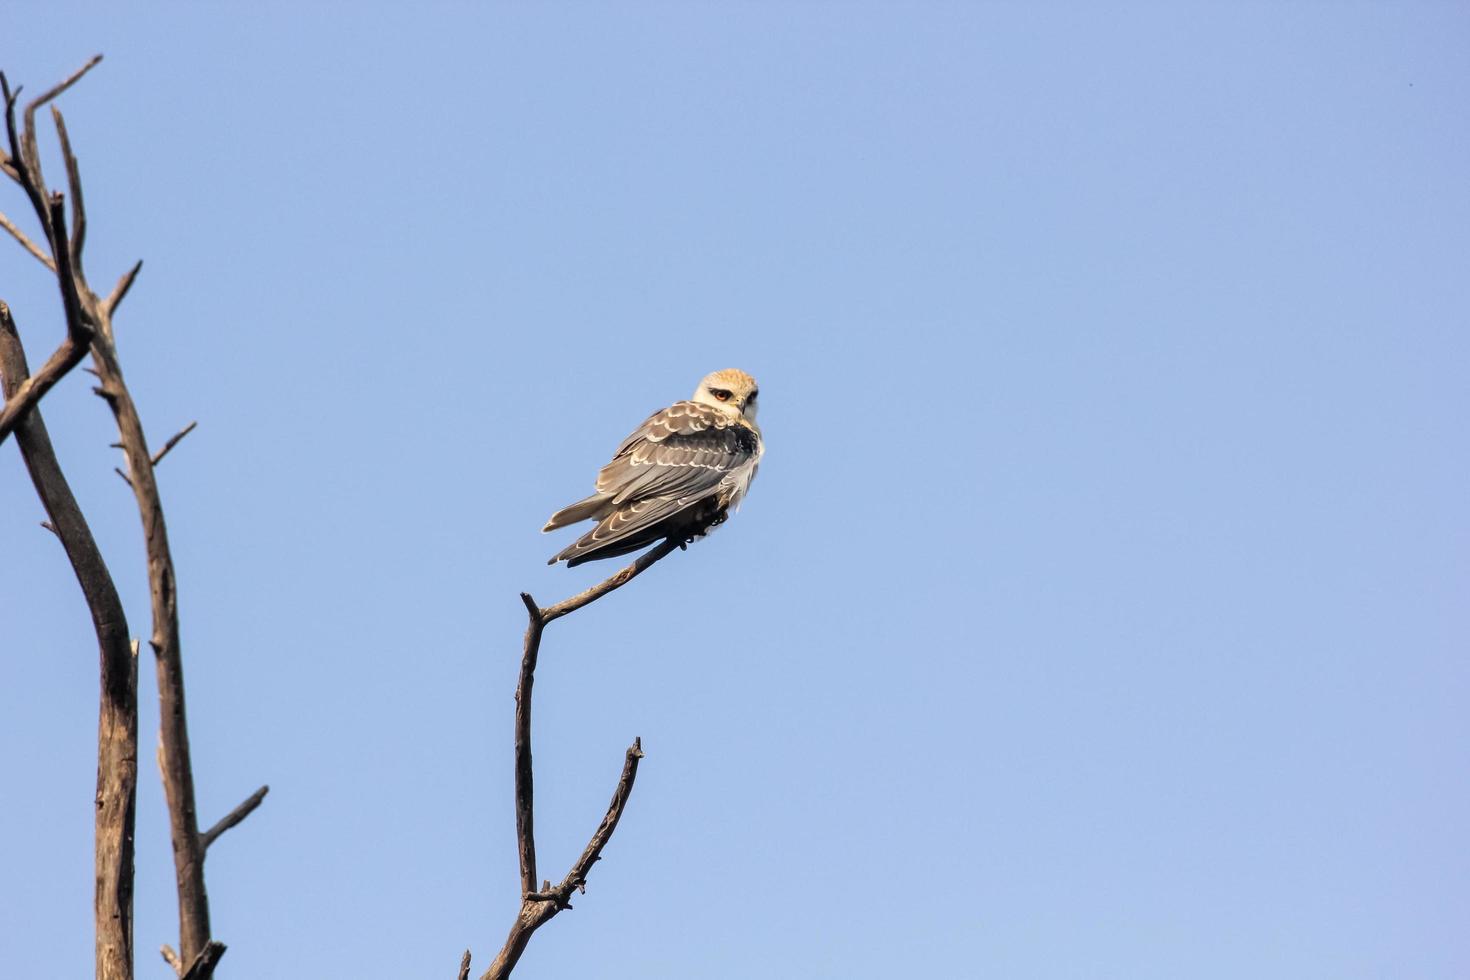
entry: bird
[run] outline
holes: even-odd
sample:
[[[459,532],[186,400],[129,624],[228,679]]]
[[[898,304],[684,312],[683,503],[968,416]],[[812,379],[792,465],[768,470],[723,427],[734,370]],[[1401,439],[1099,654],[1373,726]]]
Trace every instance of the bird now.
[[[611,459],[598,473],[595,493],[552,514],[542,533],[587,520],[597,521],[593,528],[547,561],[551,566],[564,560],[568,567],[627,554],[664,539],[676,539],[682,546],[704,535],[724,521],[746,495],[764,451],[762,432],[756,422],[759,389],[755,379],[740,369],[724,369],[706,375],[690,398],[653,413],[624,440]]]

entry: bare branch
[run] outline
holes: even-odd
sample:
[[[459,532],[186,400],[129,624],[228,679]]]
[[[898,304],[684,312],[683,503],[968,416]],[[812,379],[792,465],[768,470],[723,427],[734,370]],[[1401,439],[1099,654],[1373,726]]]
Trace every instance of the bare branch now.
[[[24,110],[23,154],[26,164],[37,184],[41,184],[39,158],[36,147],[34,117],[37,110],[62,94],[102,60],[102,54],[97,54],[70,76],[29,103]]]
[[[50,389],[85,357],[88,346],[69,334],[35,376],[28,377],[14,388],[16,394],[6,399],[0,410],[0,443],[3,443],[15,426]],[[18,335],[8,306],[0,300],[0,321],[4,321],[4,329]]]
[[[0,226],[8,232],[31,254],[49,269],[55,272],[55,261],[2,212],[0,212]]]
[[[99,53],[95,55],[80,68],[61,82],[51,88],[28,105],[25,113],[31,118],[36,110],[58,97],[77,82],[103,59],[103,55]]]
[[[527,892],[523,895],[522,906],[504,945],[480,980],[504,980],[509,977],[534,932],[562,910],[571,909],[570,896],[574,890],[584,890],[587,876],[617,826],[631,793],[639,762],[643,757],[640,738],[626,751],[624,766],[608,810],[581,856],[560,884],[554,888],[544,887],[542,891]]]
[[[150,644],[154,651],[160,706],[160,757],[174,853],[180,924],[179,956],[192,965],[210,943],[209,907],[204,878],[205,847],[198,829],[188,729],[180,638],[175,573],[161,501],[141,420],[118,363],[116,350],[105,328],[92,339],[93,360],[115,420],[126,458],[145,539],[152,617]]]
[[[462,957],[457,977],[457,980],[467,980],[469,973],[471,961],[471,954],[469,949],[466,949]]]
[[[90,342],[93,332],[84,319],[79,291],[79,278],[73,265],[66,235],[64,196],[58,192],[52,194],[48,206],[50,227],[53,237],[53,257],[56,263],[56,275],[61,292],[68,333],[80,342]]]
[[[63,117],[58,107],[52,105],[51,110],[68,178],[68,186],[72,202],[72,233],[70,241],[70,250],[77,275],[81,275],[81,257],[86,235],[86,218],[84,201],[78,163],[73,152]]]
[[[181,976],[184,971],[184,966],[177,954],[169,944],[163,944],[160,950],[162,957],[173,969],[175,974]]]
[[[198,830],[188,739],[179,635],[175,573],[153,466],[140,418],[120,368],[111,333],[111,314],[133,283],[141,264],[124,274],[105,303],[87,286],[77,255],[85,240],[85,218],[80,176],[63,117],[54,114],[73,199],[77,236],[68,240],[64,195],[48,193],[42,173],[35,128],[35,112],[65,91],[100,60],[100,56],[25,106],[23,130],[15,124],[17,94],[0,74],[0,94],[4,95],[6,135],[11,147],[5,171],[23,187],[45,229],[66,314],[69,340],[91,349],[101,392],[114,415],[127,462],[127,473],[119,472],[134,490],[146,544],[153,625],[150,643],[156,655],[161,715],[161,758],[173,846],[180,915],[179,962],[189,964],[184,976],[208,977],[224,947],[211,941],[203,869],[206,842]]]
[[[515,811],[522,906],[503,945],[481,980],[504,980],[509,977],[535,930],[564,909],[570,909],[570,892],[584,887],[592,865],[598,860],[617,825],[630,794],[642,752],[640,739],[627,750],[623,769],[609,809],[582,854],[562,882],[553,889],[548,883],[536,890],[536,852],[534,830],[534,777],[531,747],[531,711],[535,669],[545,625],[584,606],[622,586],[680,546],[677,539],[668,539],[596,586],[543,610],[527,592],[520,596],[529,616],[516,695],[514,746]]]
[[[257,808],[269,792],[269,785],[263,785],[209,829],[201,834],[202,844],[207,850],[221,834],[239,824]]]
[[[137,645],[130,641],[126,617],[114,583],[84,517],[59,466],[40,411],[36,408],[20,417],[15,431],[21,454],[51,526],[62,543],[86,601],[98,640],[101,686],[99,713],[95,822],[95,877],[94,910],[96,945],[96,975],[99,980],[131,980],[133,973],[133,885],[137,768]],[[29,375],[23,345],[9,315],[0,318],[0,383],[7,398],[12,400]]]
[[[4,440],[19,418],[31,409],[39,399],[83,358],[92,334],[84,319],[66,241],[64,197],[55,193],[42,217],[48,223],[60,245],[53,246],[57,279],[62,295],[67,327],[67,337],[34,378],[27,378],[0,410],[0,443]],[[7,308],[4,315],[8,321],[10,315]]]
[[[197,420],[191,422],[168,440],[165,444],[151,459],[151,463],[155,468],[174,446],[197,427]]]
[[[607,812],[578,860],[554,891],[552,899],[564,907],[573,889],[585,890],[586,879],[592,867],[600,858],[601,852],[611,838],[629,799],[640,761],[644,756],[641,746],[641,738],[635,738],[634,743],[626,750],[624,766]]]
[[[515,753],[514,782],[520,889],[523,896],[536,889],[536,854],[534,832],[534,779],[531,749],[531,708],[534,677],[545,620],[540,609],[528,593],[520,593],[528,614],[528,624],[523,643],[523,657],[516,693],[514,749]]]
[[[120,278],[112,291],[102,304],[106,314],[109,320],[132,286],[143,265],[143,260],[139,260],[127,271]]]
[[[223,943],[211,940],[207,942],[182,975],[180,980],[207,980],[212,976],[217,965],[227,948]]]
[[[42,175],[34,113],[63,93],[102,59],[100,55],[25,106],[23,128],[16,123],[18,93],[0,72],[8,153],[0,154],[0,169],[22,187],[45,231],[51,259],[7,218],[4,226],[25,248],[55,271],[66,316],[68,344],[92,351],[99,388],[115,418],[128,469],[116,471],[133,488],[145,537],[153,624],[150,644],[156,654],[161,716],[160,755],[174,854],[180,918],[179,952],[168,958],[186,980],[206,980],[226,948],[211,938],[203,868],[207,845],[258,806],[266,791],[264,787],[203,835],[198,831],[188,739],[180,647],[175,573],[153,467],[193,426],[176,435],[156,456],[150,455],[140,418],[120,368],[112,338],[111,316],[139,273],[141,262],[122,276],[104,303],[87,285],[80,259],[88,230],[80,172],[62,114],[52,109],[72,198],[74,234],[67,238],[65,196],[50,192]],[[103,703],[99,739],[97,843],[97,951],[99,980],[130,980],[132,973],[132,850],[136,770],[136,645],[129,646],[125,665],[110,653],[104,638],[126,628],[121,611],[100,613],[94,579],[98,568],[115,605],[117,596],[106,573],[78,511],[73,519],[57,500],[53,479],[36,475],[43,462],[35,432],[44,433],[36,401],[72,363],[65,344],[24,392],[19,387],[30,381],[18,335],[7,315],[0,331],[0,359],[6,398],[0,419],[9,419],[53,524],[84,587],[103,648]],[[119,818],[121,799],[126,801],[126,821]],[[123,665],[130,669],[129,680],[121,679]],[[91,552],[82,548],[79,527]]]
[[[15,107],[22,87],[18,87],[12,92],[4,72],[0,70],[0,97],[3,97],[7,140],[9,150],[5,160],[7,174],[25,187],[28,183],[28,177],[20,151],[20,141],[15,118]]]
[[[0,71],[0,95],[3,95],[5,124],[10,153],[5,170],[21,186],[43,226],[49,243],[53,242],[53,230],[49,222],[44,190],[44,182],[39,171],[39,164],[31,165],[28,143],[16,126],[15,107],[21,88],[11,90],[4,73]]]
[[[674,539],[669,539],[642,555],[635,561],[604,581],[585,591],[540,611],[540,616],[544,625],[585,606],[624,585],[679,547],[680,543]]]

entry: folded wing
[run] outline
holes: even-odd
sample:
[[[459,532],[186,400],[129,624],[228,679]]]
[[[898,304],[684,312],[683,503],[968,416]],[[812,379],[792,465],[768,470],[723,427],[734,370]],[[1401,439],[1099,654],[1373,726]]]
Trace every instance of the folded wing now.
[[[570,523],[562,515],[598,519],[597,526],[550,561],[566,560],[570,564],[629,553],[663,538],[701,533],[724,516],[725,510],[740,499],[753,476],[761,450],[759,434],[747,424],[696,402],[680,402],[651,416],[623,442],[612,460],[598,473],[597,494],[557,514],[548,526]]]

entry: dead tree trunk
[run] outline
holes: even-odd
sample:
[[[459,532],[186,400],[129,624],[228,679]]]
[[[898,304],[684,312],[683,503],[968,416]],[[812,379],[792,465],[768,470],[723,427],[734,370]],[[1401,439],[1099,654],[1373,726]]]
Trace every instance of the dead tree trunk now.
[[[137,277],[141,262],[125,273],[105,299],[89,288],[82,261],[87,224],[79,167],[60,111],[51,110],[66,171],[72,211],[71,234],[67,233],[63,194],[49,192],[42,173],[34,113],[61,94],[101,60],[99,55],[66,80],[26,105],[20,127],[15,112],[17,97],[1,73],[8,152],[0,152],[0,169],[21,187],[41,223],[48,248],[41,247],[1,213],[0,223],[28,252],[56,274],[68,325],[67,337],[34,379],[29,376],[19,336],[6,310],[0,343],[7,401],[0,411],[0,442],[14,430],[40,496],[88,598],[103,649],[102,681],[103,699],[99,760],[97,944],[99,977],[132,977],[132,829],[136,780],[136,644],[127,644],[127,627],[109,577],[51,453],[36,405],[49,389],[90,351],[100,384],[95,390],[111,407],[129,469],[117,471],[133,490],[144,530],[152,617],[150,645],[155,655],[161,714],[159,761],[168,805],[180,919],[179,953],[164,945],[163,956],[181,977],[197,980],[210,977],[225,947],[212,939],[203,867],[207,848],[226,830],[242,821],[263,799],[269,787],[260,788],[206,832],[198,829],[187,727],[175,574],[155,469],[169,451],[195,426],[192,422],[152,455],[135,403],[122,374],[113,331],[113,315]]]
[[[97,980],[129,980],[133,977],[132,920],[137,762],[137,644],[130,642],[127,622],[115,585],[56,457],[40,411],[33,404],[17,418],[15,432],[25,465],[49,519],[48,525],[60,540],[86,600],[98,639],[101,681],[96,792],[94,912]],[[29,372],[19,335],[7,306],[0,301],[0,371],[7,403],[20,397]]]

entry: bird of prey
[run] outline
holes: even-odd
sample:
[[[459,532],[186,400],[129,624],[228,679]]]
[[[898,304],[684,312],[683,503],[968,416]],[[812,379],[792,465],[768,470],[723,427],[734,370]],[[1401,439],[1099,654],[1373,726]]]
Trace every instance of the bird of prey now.
[[[595,494],[553,513],[542,532],[591,519],[596,526],[547,562],[566,561],[568,567],[595,560],[624,555],[664,539],[691,542],[722,522],[747,492],[763,452],[762,434],[756,422],[758,388],[756,380],[741,370],[727,369],[708,374],[691,398],[654,413],[629,435],[597,477]]]

